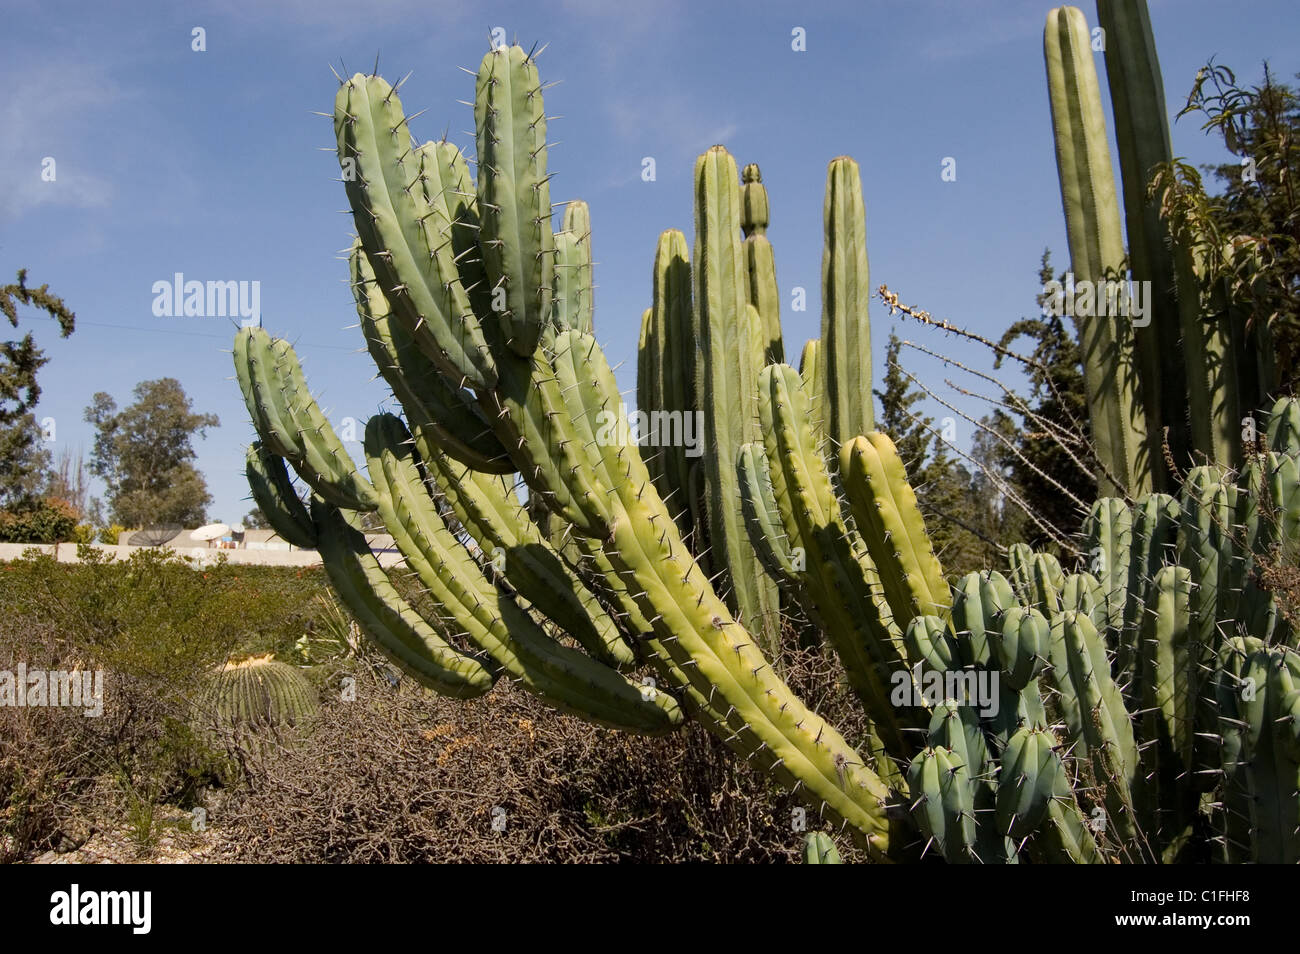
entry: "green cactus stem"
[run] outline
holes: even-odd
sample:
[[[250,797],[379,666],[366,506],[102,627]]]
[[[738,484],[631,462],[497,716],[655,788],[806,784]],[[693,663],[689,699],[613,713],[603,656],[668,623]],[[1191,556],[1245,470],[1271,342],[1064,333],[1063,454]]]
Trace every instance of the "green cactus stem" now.
[[[828,167],[824,207],[824,246],[822,264],[822,314],[818,377],[822,388],[825,431],[837,447],[874,430],[869,305],[871,292],[866,242],[865,212],[858,163],[845,155],[832,160]]]
[[[1074,279],[1102,298],[1103,283],[1124,280],[1125,253],[1104,118],[1086,19],[1076,7],[1059,7],[1049,13],[1043,38],[1058,168]],[[1138,368],[1133,360],[1132,317],[1110,313],[1096,300],[1088,312],[1072,316],[1079,333],[1089,414],[1099,467],[1098,480],[1104,495],[1139,495],[1152,490],[1151,455]]]

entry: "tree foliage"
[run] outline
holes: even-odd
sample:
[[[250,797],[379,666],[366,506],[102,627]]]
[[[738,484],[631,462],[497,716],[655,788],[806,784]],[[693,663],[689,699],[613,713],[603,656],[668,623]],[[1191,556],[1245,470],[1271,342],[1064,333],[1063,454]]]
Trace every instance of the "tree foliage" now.
[[[36,374],[49,360],[28,332],[22,339],[0,342],[0,504],[9,507],[31,504],[39,493],[49,466],[49,454],[39,441],[39,431],[33,411],[41,396]],[[28,286],[26,269],[19,269],[16,283],[0,286],[0,311],[13,327],[18,327],[18,306],[34,307],[45,312],[59,324],[61,336],[66,338],[74,331],[75,315],[60,298],[50,293],[46,284],[34,289]]]
[[[192,443],[194,436],[202,437],[208,428],[220,425],[216,415],[195,413],[179,381],[170,377],[142,382],[133,389],[134,403],[119,411],[113,398],[105,392],[96,393],[85,413],[85,419],[97,429],[89,469],[108,484],[108,502],[113,522],[133,527],[204,524],[207,505],[212,501],[204,480],[193,464],[196,455]]]
[[[1046,547],[1052,540],[1076,534],[1082,517],[1080,502],[1089,503],[1096,497],[1095,459],[1090,445],[1085,387],[1080,351],[1075,335],[1059,315],[1045,315],[1017,320],[1002,335],[993,368],[1004,368],[1006,353],[1022,338],[1033,344],[1022,365],[1028,375],[1028,394],[1009,396],[1003,426],[1010,445],[1001,456],[1027,512],[1047,527],[1029,519],[1024,525],[1025,541],[1037,548]],[[1043,251],[1038,276],[1041,288],[1054,279],[1050,250]],[[1037,301],[1041,309],[1046,300],[1046,292],[1039,294]]]
[[[1211,196],[1198,170],[1179,159],[1155,168],[1149,188],[1176,238],[1194,250],[1205,295],[1225,286],[1233,304],[1244,309],[1251,333],[1267,332],[1271,341],[1264,350],[1271,363],[1265,389],[1294,394],[1300,382],[1300,182],[1300,98],[1292,88],[1276,82],[1267,63],[1260,85],[1242,86],[1231,69],[1210,61],[1200,69],[1180,117],[1195,113],[1205,117],[1201,129],[1219,135],[1234,161],[1204,167],[1224,190]]]

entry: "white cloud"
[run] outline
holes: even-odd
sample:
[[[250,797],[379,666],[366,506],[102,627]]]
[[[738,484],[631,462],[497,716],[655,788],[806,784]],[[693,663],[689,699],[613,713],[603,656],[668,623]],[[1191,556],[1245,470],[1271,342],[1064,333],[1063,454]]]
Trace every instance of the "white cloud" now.
[[[734,120],[701,108],[699,100],[684,93],[670,94],[661,90],[655,95],[639,95],[623,96],[605,103],[605,109],[610,119],[610,128],[620,139],[654,157],[660,167],[689,160],[716,144],[727,145],[740,127]],[[627,172],[601,185],[606,186],[621,185],[639,178],[640,168],[638,163]]]
[[[95,111],[116,103],[122,94],[110,77],[85,62],[47,59],[12,75],[8,84],[9,93],[0,104],[0,126],[6,133],[0,140],[0,220],[13,220],[39,206],[51,204],[84,208],[109,205],[116,190],[112,181],[98,166],[94,140],[85,131]],[[42,180],[42,162],[47,156],[55,159],[54,181]]]
[[[347,35],[380,27],[399,25],[421,29],[438,24],[463,21],[467,14],[467,5],[451,0],[377,0],[361,8],[352,0],[278,0],[272,4],[265,0],[216,0],[205,8],[218,17],[225,17],[242,25],[253,23],[288,24],[327,34]],[[191,16],[201,26],[203,13],[197,12]]]
[[[922,58],[931,61],[961,59],[990,54],[994,50],[1042,33],[1046,11],[1042,6],[1029,0],[1023,0],[1000,6],[942,0],[934,5],[933,22],[936,28],[919,44],[918,51]]]

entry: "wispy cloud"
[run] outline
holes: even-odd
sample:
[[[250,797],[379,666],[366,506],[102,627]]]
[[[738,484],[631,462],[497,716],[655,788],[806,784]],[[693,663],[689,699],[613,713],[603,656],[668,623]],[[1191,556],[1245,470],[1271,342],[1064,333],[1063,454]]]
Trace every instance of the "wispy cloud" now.
[[[119,101],[122,94],[116,83],[101,69],[81,61],[47,59],[12,76],[8,94],[0,105],[0,127],[7,131],[0,139],[0,220],[13,220],[42,205],[59,205],[77,208],[103,207],[110,203],[116,190],[111,175],[100,166],[93,138],[85,134],[96,110],[106,108]],[[53,182],[42,177],[46,157],[53,159]]]
[[[644,150],[644,154],[653,157],[659,166],[688,161],[714,144],[728,142],[739,130],[738,122],[728,116],[720,116],[716,110],[703,107],[700,101],[683,93],[667,93],[660,91],[653,95],[621,96],[604,104],[610,130],[628,146]],[[601,183],[598,187],[613,187],[635,181],[640,176],[640,165],[634,165]]]
[[[310,28],[314,31],[357,31],[363,22],[366,29],[394,24],[431,23],[464,20],[467,6],[453,0],[385,0],[367,5],[363,14],[353,0],[279,0],[273,4],[261,0],[216,0],[205,7],[215,15],[224,16],[242,25],[265,22],[297,25]],[[195,13],[196,23],[201,14]]]
[[[922,58],[929,61],[956,60],[985,55],[993,50],[1013,44],[1021,44],[1024,38],[1041,33],[1046,11],[1040,4],[1027,0],[995,6],[946,0],[933,5],[936,9],[934,20],[937,29],[930,31],[916,50]]]

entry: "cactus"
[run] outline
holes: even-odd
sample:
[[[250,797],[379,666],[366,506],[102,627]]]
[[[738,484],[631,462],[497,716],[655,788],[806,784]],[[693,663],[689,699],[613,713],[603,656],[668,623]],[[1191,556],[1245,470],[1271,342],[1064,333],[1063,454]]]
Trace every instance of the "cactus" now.
[[[386,656],[424,685],[448,696],[468,699],[489,691],[497,675],[483,660],[457,650],[445,637],[454,619],[451,615],[428,621],[403,600],[371,552],[360,529],[345,514],[317,497],[313,499],[313,515],[321,557],[335,593],[363,630]]]
[[[1217,838],[1234,857],[1297,859],[1294,834],[1299,672],[1291,626],[1250,574],[1268,546],[1296,547],[1295,406],[1274,407],[1267,456],[1233,482],[1218,470],[1193,471],[1180,498],[1101,499],[1084,530],[1100,561],[1068,575],[1055,557],[1013,547],[1008,578],[993,568],[948,584],[891,441],[871,429],[860,384],[869,382],[862,203],[856,165],[836,159],[829,175],[823,337],[804,351],[802,371],[766,361],[771,342],[743,242],[763,234],[766,198],[755,169],[741,184],[726,150],[712,149],[697,164],[695,266],[680,233],[664,233],[656,255],[654,302],[643,320],[638,383],[644,404],[705,413],[709,457],[646,454],[630,439],[614,375],[589,330],[590,240],[582,206],[570,203],[557,239],[540,195],[547,173],[541,93],[532,59],[517,47],[487,53],[477,75],[478,182],[450,143],[407,147],[409,132],[397,92],[373,75],[345,79],[336,99],[335,131],[358,235],[350,267],[363,336],[403,415],[376,414],[366,426],[364,477],[327,426],[289,343],[250,329],[236,337],[235,372],[259,437],[247,460],[251,487],[291,535],[317,546],[335,589],[368,636],[430,689],[469,699],[504,676],[572,715],[635,734],[669,733],[690,715],[756,769],[768,773],[875,860],[916,860],[929,851],[955,862],[1155,860],[1188,856]],[[780,679],[759,624],[780,618],[744,610],[746,581],[779,586],[825,634],[868,718],[853,746]],[[365,543],[360,512],[378,514],[424,592],[406,603]],[[807,839],[809,861],[832,862],[828,833]],[[1260,705],[1232,693],[1246,676],[1267,688]],[[306,513],[288,475],[290,466],[314,491]],[[715,588],[704,559],[736,589],[732,604]],[[1208,816],[1187,802],[1195,787],[1217,799]],[[514,494],[516,478],[527,486],[531,520]]]
[[[654,260],[653,305],[643,316],[641,342],[638,351],[638,407],[645,412],[662,414],[668,421],[679,421],[679,431],[697,426],[697,340],[689,252],[685,235],[677,230],[666,230],[659,238]],[[690,456],[684,432],[646,457],[646,464],[662,496],[674,510],[681,533],[688,540],[705,529],[701,495],[692,492],[693,474],[699,474],[700,458]]]
[[[765,362],[766,345],[762,318],[749,300],[749,288],[741,237],[741,192],[735,161],[723,147],[717,145],[697,159],[695,174],[695,241],[691,271],[698,355],[683,355],[681,348],[660,353],[664,377],[695,376],[697,409],[701,412],[704,441],[712,453],[700,460],[705,496],[702,511],[707,520],[708,564],[720,575],[729,606],[741,622],[752,628],[769,656],[776,653],[779,636],[779,606],[776,588],[749,546],[735,465],[739,446],[758,439],[755,403],[757,374]],[[661,268],[656,256],[656,292],[663,291],[670,299],[661,307],[671,310],[680,291],[659,279]],[[675,487],[689,491],[689,475],[685,484],[678,469]],[[673,257],[662,267],[675,268]],[[698,358],[684,367],[681,359]]]
[[[874,415],[871,401],[872,385],[870,331],[868,308],[871,291],[865,237],[865,212],[858,164],[844,155],[831,161],[828,167],[824,212],[824,246],[822,264],[822,316],[818,374],[823,391],[824,428],[836,447],[874,430]]]
[[[1293,863],[1300,851],[1300,808],[1295,795],[1300,782],[1300,763],[1295,746],[1296,677],[1300,672],[1300,654],[1285,648],[1268,648],[1258,638],[1232,639],[1225,651],[1231,657],[1219,667],[1214,687],[1225,795],[1218,810],[1224,821],[1223,860],[1230,862]]]
[[[1137,665],[1132,685],[1128,689],[1132,709],[1140,714],[1141,736],[1146,740],[1141,755],[1141,800],[1148,831],[1159,846],[1174,843],[1191,826],[1195,805],[1193,789],[1182,782],[1193,766],[1196,697],[1190,693],[1192,660],[1188,651],[1188,606],[1190,590],[1189,572],[1183,567],[1167,566],[1158,570],[1148,591],[1150,600],[1139,636]]]
[[[870,554],[879,569],[885,593],[895,617],[902,620],[918,615],[942,613],[949,605],[948,589],[903,465],[892,441],[884,434],[874,432],[843,443],[840,455],[840,480],[858,531],[863,535]]]
[[[283,458],[267,451],[258,440],[250,445],[246,458],[246,474],[255,502],[271,526],[282,539],[294,546],[306,549],[316,548],[317,538],[308,512],[294,489]]]
[[[803,853],[803,863],[808,864],[841,864],[841,858],[831,838],[825,832],[809,832],[805,838]]]
[[[1173,549],[1176,543],[1180,512],[1178,501],[1170,495],[1157,493],[1144,496],[1135,503],[1132,518],[1128,521],[1130,546],[1125,562],[1127,568],[1121,629],[1118,636],[1116,671],[1126,681],[1131,681],[1141,652],[1137,643],[1144,624],[1144,612],[1156,602],[1152,592],[1158,573],[1168,563],[1173,562]],[[1108,604],[1114,597],[1108,594]]]
[[[307,720],[317,712],[318,706],[315,689],[299,669],[274,659],[272,653],[227,662],[213,673],[204,692],[204,701],[212,706],[220,725],[230,728],[252,729],[296,724]]]
[[[812,425],[821,436],[825,434],[824,390],[821,384],[821,346],[820,339],[811,339],[806,343],[800,359],[799,372],[806,392],[809,394],[812,417]]]
[[[546,144],[546,122],[536,64],[520,47],[498,47],[487,54],[478,72],[474,105],[477,150],[480,239],[485,276],[493,293],[492,311],[501,325],[507,346],[516,354],[527,357],[533,353],[551,317],[555,264]]]
[[[1102,498],[1096,502],[1085,519],[1082,530],[1090,560],[1090,568],[1100,584],[1100,601],[1097,624],[1109,634],[1120,634],[1124,626],[1130,561],[1132,556],[1133,514],[1124,502],[1115,498]]]
[[[975,861],[976,829],[974,785],[969,767],[961,756],[942,746],[930,746],[912,760],[908,775],[908,783],[915,799],[913,810],[923,834],[934,844],[945,859],[951,863]]]
[[[784,352],[780,320],[780,302],[776,278],[773,248],[766,235],[769,218],[769,205],[767,191],[762,182],[761,171],[756,164],[748,164],[742,170],[741,212],[741,225],[744,235],[743,247],[748,283],[748,301],[758,310],[764,339],[764,364],[784,363]]]
[[[1082,612],[1066,611],[1052,624],[1051,675],[1066,722],[1067,738],[1079,757],[1090,762],[1094,776],[1103,789],[1109,824],[1113,824],[1126,844],[1137,843],[1132,791],[1137,772],[1137,750],[1131,722],[1118,688],[1111,677],[1109,658],[1104,644],[1091,620]]]
[[[761,573],[770,555],[760,543],[761,561],[747,555],[752,543],[741,533],[755,509],[744,501],[745,476],[722,471],[723,461],[735,462],[741,447],[758,439],[748,395],[759,369],[784,359],[774,258],[766,233],[770,203],[757,165],[747,165],[737,183],[733,158],[720,146],[707,151],[697,162],[695,200],[696,239],[693,270],[682,266],[684,237],[673,229],[662,234],[656,254],[652,306],[644,314],[637,372],[640,409],[651,412],[697,409],[703,419],[706,442],[715,453],[703,461],[685,462],[682,450],[669,447],[648,462],[660,493],[675,503],[679,528],[694,532],[693,553],[735,589],[730,603],[742,619],[754,619],[762,646],[771,654],[777,651],[776,615],[780,608],[771,579]],[[824,326],[829,335],[826,349],[805,348],[803,377],[817,374],[818,384],[812,394],[819,436],[829,432],[821,412],[835,406],[829,417],[844,420],[844,439],[870,431],[871,409],[868,296],[864,214],[857,165],[845,157],[834,161],[828,174],[823,265]],[[828,361],[855,377],[846,387],[813,366]],[[687,290],[686,274],[695,288],[693,302]]]
[[[586,333],[593,332],[594,306],[593,264],[591,254],[591,228],[589,208],[585,202],[576,200],[566,205],[563,220],[563,230],[554,234],[556,252],[555,273],[555,288],[553,299],[556,326],[562,330],[571,328]]]
[[[847,526],[823,459],[817,451],[817,438],[810,424],[808,401],[797,372],[785,364],[766,367],[760,377],[759,415],[775,498],[788,537],[805,549],[804,570],[799,574],[818,618],[845,665],[849,679],[887,743],[906,750],[898,713],[888,702],[889,676],[906,662],[901,652],[901,633],[862,537]]]
[[[1043,38],[1058,165],[1073,274],[1076,282],[1088,282],[1095,292],[1121,277],[1124,264],[1124,248],[1099,89],[1085,16],[1076,7],[1060,7],[1049,13]],[[1098,480],[1105,495],[1127,492],[1135,495],[1151,490],[1151,449],[1147,443],[1147,424],[1132,342],[1132,328],[1128,317],[1110,313],[1096,300],[1090,313],[1072,316],[1079,333],[1090,422],[1100,469]]]
[[[1139,283],[1144,314],[1139,323],[1122,308],[1122,318],[1077,318],[1100,487],[1106,496],[1174,490],[1178,471],[1203,458],[1234,468],[1243,462],[1237,433],[1243,413],[1256,406],[1272,385],[1271,348],[1264,330],[1243,334],[1239,304],[1229,299],[1221,283],[1209,288],[1200,252],[1173,235],[1147,185],[1154,169],[1173,161],[1162,81],[1145,0],[1098,0],[1098,17],[1105,36],[1105,58],[1122,179],[1128,251],[1127,259],[1088,28],[1081,10],[1063,6],[1048,13],[1044,46],[1060,181],[1074,275],[1077,281],[1128,280]],[[1166,439],[1173,473],[1164,466]]]

